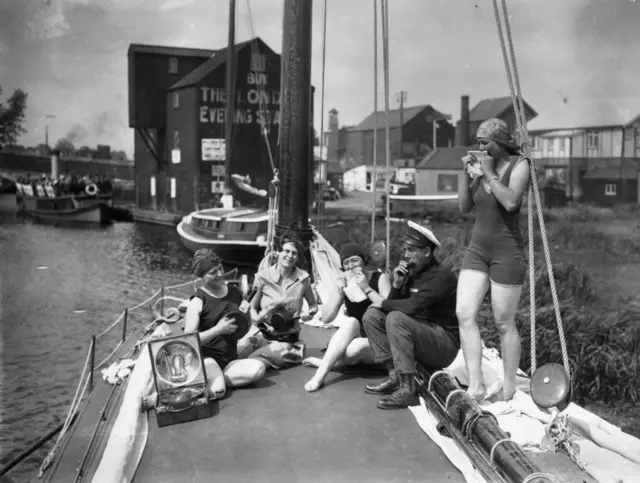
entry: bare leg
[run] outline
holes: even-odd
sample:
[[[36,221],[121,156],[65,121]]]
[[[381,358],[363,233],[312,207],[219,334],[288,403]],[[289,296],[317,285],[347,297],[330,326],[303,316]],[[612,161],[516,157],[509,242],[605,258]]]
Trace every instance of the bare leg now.
[[[469,380],[468,393],[477,400],[482,400],[486,392],[482,376],[481,366],[482,356],[482,344],[481,335],[477,323],[477,316],[482,302],[489,287],[489,278],[487,274],[471,270],[461,270],[459,277],[457,291],[457,301],[456,314],[459,322],[461,343]]]
[[[331,369],[339,360],[343,358],[349,345],[360,333],[360,329],[358,321],[353,318],[347,318],[341,325],[328,344],[327,350],[313,377],[304,385],[306,392],[314,392],[321,388],[326,376]],[[313,364],[306,364],[305,360],[302,364],[311,365]]]
[[[372,350],[366,337],[357,337],[351,341],[348,346],[345,355],[334,364],[330,370],[335,370],[347,366],[361,364],[375,364]],[[303,365],[318,368],[323,362],[323,358],[313,357],[309,357],[303,360]]]
[[[227,387],[241,387],[251,384],[264,377],[266,371],[266,367],[264,363],[257,359],[237,359],[228,364],[223,371],[224,376]]]
[[[507,401],[511,400],[516,390],[516,377],[520,362],[521,348],[521,342],[515,321],[515,317],[522,288],[521,286],[510,286],[498,285],[492,282],[491,284],[492,302],[492,308],[496,325],[501,339],[501,356],[503,361],[504,375],[503,387],[501,400]]]

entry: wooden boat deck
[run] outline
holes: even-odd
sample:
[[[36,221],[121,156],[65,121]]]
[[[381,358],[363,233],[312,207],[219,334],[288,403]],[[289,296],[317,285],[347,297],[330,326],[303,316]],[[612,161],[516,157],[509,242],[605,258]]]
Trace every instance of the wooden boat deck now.
[[[422,431],[409,410],[382,411],[376,408],[377,397],[363,393],[363,387],[369,380],[381,378],[380,373],[329,374],[325,388],[313,394],[305,393],[303,385],[313,374],[314,368],[299,366],[279,371],[270,370],[264,379],[252,386],[231,391],[217,405],[214,416],[207,419],[158,428],[153,410],[149,412],[149,434],[146,447],[134,478],[134,482],[208,482],[213,480],[226,482],[267,481],[305,482],[346,481],[371,482],[407,482],[430,481],[464,482],[464,478],[435,444]],[[52,481],[69,481],[87,449],[87,433],[95,428],[97,414],[105,403],[98,403],[93,411],[93,423],[86,413],[75,431],[75,441],[70,443]],[[307,356],[321,356],[321,350],[335,331],[303,326],[303,339],[307,344]],[[91,462],[85,474],[89,476],[99,462],[89,457]],[[103,399],[111,390],[110,386],[101,384],[101,389]],[[105,440],[108,435],[108,423],[101,434]],[[103,447],[104,441],[97,441],[97,448]]]

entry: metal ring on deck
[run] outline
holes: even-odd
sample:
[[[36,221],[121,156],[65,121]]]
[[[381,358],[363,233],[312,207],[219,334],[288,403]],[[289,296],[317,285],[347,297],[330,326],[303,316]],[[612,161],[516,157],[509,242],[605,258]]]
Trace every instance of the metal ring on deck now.
[[[453,396],[458,393],[465,393],[467,392],[463,389],[458,389],[453,391],[447,396],[444,407],[447,412],[448,412],[448,408],[449,402],[452,397]]]
[[[432,382],[434,377],[439,374],[444,373],[442,374],[447,374],[446,371],[442,370],[435,372],[429,379],[428,388],[428,392],[431,392],[432,388]]]
[[[496,442],[492,447],[490,453],[490,457],[489,459],[491,464],[494,464],[494,454],[496,447],[503,443],[513,441],[509,438],[505,438]]]
[[[521,483],[554,483],[553,475],[541,472],[537,472],[530,475],[525,478]],[[537,478],[541,478],[540,480],[536,480]]]

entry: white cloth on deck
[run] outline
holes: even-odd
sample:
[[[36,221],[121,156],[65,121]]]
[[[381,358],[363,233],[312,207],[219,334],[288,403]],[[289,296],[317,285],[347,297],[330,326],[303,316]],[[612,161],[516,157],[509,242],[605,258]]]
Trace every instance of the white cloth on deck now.
[[[139,354],[128,382],[119,412],[115,421],[98,467],[92,479],[92,483],[120,483],[132,481],[146,445],[148,433],[148,413],[141,410],[143,398],[153,393],[154,383],[152,374],[151,361],[147,353],[147,342],[141,345]],[[156,338],[163,337],[171,333],[170,327],[163,323],[158,326],[150,338]]]
[[[640,464],[635,460],[640,459],[640,440],[623,432],[618,428],[583,408],[571,403],[565,411],[572,423],[573,432],[572,439],[580,448],[580,456],[592,476],[602,483],[628,483],[640,481]],[[537,407],[528,393],[529,379],[521,372],[517,382],[518,390],[511,401],[491,403],[485,400],[480,404],[483,409],[495,415],[502,430],[510,434],[512,439],[526,451],[540,451],[542,439],[545,435],[545,424],[549,422],[551,416]],[[421,405],[410,408],[418,423],[428,436],[439,446],[454,465],[458,468],[469,483],[478,483],[486,480],[473,468],[469,459],[451,438],[441,435],[437,428],[437,420],[421,398]],[[488,391],[493,395],[502,388],[502,363],[495,350],[483,348],[482,370]],[[461,350],[457,358],[444,370],[464,384],[468,381]]]

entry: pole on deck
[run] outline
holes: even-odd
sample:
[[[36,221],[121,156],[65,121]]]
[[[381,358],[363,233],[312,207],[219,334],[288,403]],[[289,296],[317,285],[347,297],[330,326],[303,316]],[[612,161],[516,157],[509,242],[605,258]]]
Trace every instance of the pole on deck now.
[[[281,179],[281,191],[279,203],[279,222],[276,226],[275,234],[278,239],[285,231],[293,231],[300,237],[305,246],[304,269],[310,268],[309,242],[312,238],[312,231],[309,225],[310,181],[309,173],[313,173],[312,135],[311,47],[312,33],[312,0],[284,0],[282,55],[280,123],[279,168]]]

